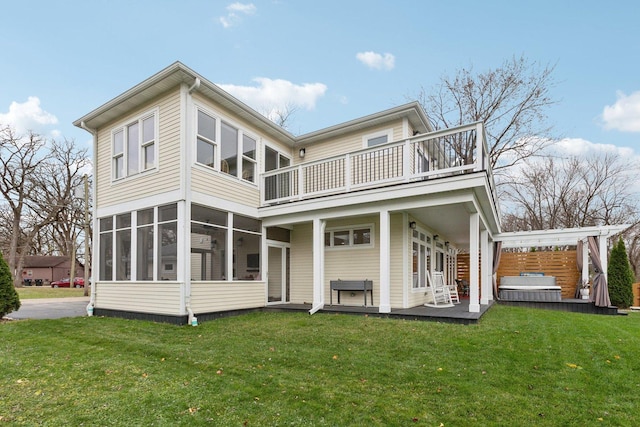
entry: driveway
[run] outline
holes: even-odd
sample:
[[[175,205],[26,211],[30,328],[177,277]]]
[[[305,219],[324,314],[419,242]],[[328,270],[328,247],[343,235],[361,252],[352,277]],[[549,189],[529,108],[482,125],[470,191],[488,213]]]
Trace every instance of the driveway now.
[[[21,308],[17,311],[8,314],[7,317],[14,319],[53,319],[69,317],[87,316],[86,308],[89,301],[89,297],[74,297],[72,298],[29,299],[21,300]]]

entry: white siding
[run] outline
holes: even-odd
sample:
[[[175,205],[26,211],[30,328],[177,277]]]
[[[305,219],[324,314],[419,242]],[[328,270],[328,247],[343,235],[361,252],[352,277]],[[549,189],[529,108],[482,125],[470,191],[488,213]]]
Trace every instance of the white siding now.
[[[325,303],[330,303],[330,281],[339,279],[344,280],[373,280],[374,305],[379,306],[379,286],[380,282],[379,255],[379,216],[373,216],[363,217],[350,218],[340,221],[332,221],[327,223],[327,228],[348,228],[354,225],[374,224],[373,236],[374,244],[369,247],[361,247],[355,246],[351,247],[325,248]],[[353,298],[349,292],[341,292],[341,305],[363,305],[363,292],[355,292]],[[337,304],[337,292],[333,293],[333,303]],[[370,305],[370,296],[367,297]]]
[[[399,120],[383,125],[352,133],[342,137],[318,142],[306,147],[306,151],[305,158],[301,160],[297,156],[294,160],[296,164],[303,162],[315,161],[363,149],[363,136],[393,128],[393,140],[396,141],[402,139],[403,131],[403,124],[401,118]]]
[[[101,309],[120,310],[124,311],[173,315],[181,315],[185,314],[184,307],[180,307],[182,283],[150,282],[112,283],[101,282],[96,284],[96,308]]]
[[[98,131],[97,164],[95,174],[97,190],[97,207],[102,208],[172,191],[180,188],[180,164],[181,158],[180,135],[180,90],[176,89],[121,118],[116,122],[111,123]],[[159,109],[158,121],[159,125],[157,143],[157,169],[141,173],[112,183],[112,148],[111,133],[114,128],[121,126],[140,115],[155,108]]]
[[[197,314],[233,310],[255,308],[265,306],[265,283],[258,281],[251,281],[247,282],[191,282],[191,306],[193,311]]]
[[[306,303],[311,304],[313,299],[313,256],[312,245],[313,235],[311,223],[295,225],[291,233],[290,273],[290,302],[299,304]]]

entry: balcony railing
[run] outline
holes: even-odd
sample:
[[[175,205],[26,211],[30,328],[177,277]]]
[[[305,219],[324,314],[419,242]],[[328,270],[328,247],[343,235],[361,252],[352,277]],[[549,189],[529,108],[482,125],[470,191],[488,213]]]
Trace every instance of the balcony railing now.
[[[406,183],[438,177],[457,175],[482,170],[488,171],[492,188],[493,184],[483,124],[478,122],[472,124],[416,136],[402,141],[393,142],[337,156],[284,168],[264,173],[261,178],[262,206],[307,199],[325,195],[337,194],[401,183]]]

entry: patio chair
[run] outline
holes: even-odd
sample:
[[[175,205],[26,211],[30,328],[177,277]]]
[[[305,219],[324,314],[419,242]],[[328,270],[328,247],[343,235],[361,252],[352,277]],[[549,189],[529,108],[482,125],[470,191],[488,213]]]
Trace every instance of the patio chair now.
[[[460,299],[459,296],[457,283],[454,281],[454,282],[449,284],[448,286],[450,294],[451,300],[453,303],[458,304],[460,303]]]
[[[453,307],[449,286],[445,285],[443,274],[442,272],[433,272],[433,280],[427,270],[427,277],[428,281],[427,294],[431,298],[430,302],[425,303],[425,306],[439,308]]]

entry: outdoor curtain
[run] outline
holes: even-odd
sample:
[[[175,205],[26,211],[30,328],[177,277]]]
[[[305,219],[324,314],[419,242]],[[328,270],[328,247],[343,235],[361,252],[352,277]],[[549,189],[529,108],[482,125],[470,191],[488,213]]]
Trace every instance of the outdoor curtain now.
[[[496,277],[498,267],[500,262],[502,242],[499,241],[494,244],[493,260],[492,273],[493,285],[493,289],[494,299],[497,300],[499,299],[499,295],[497,285],[497,275]]]
[[[593,287],[589,301],[594,302],[596,306],[607,307],[611,305],[611,302],[609,296],[607,280],[603,272],[599,251],[598,240],[593,236],[588,236],[588,245],[590,258],[595,270],[595,275],[593,279]]]
[[[577,268],[579,275],[578,284],[577,282],[574,298],[579,299],[581,298],[580,291],[584,278],[582,277],[583,261],[583,249],[584,251],[583,244],[584,244],[582,240],[578,240],[577,245],[576,251],[577,255]]]

